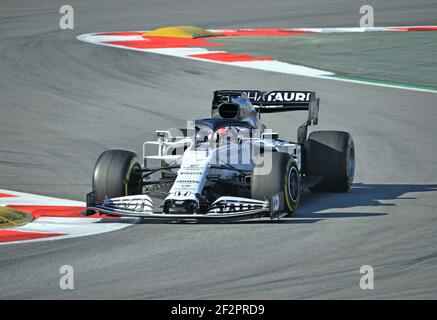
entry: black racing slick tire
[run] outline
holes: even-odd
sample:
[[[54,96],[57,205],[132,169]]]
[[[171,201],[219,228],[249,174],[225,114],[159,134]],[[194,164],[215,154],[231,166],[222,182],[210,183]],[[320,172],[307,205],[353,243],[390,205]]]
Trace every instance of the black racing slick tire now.
[[[311,191],[318,192],[347,192],[352,185],[354,177],[355,167],[355,149],[352,137],[349,133],[341,131],[315,131],[310,134],[307,140],[306,146],[307,166],[309,176],[317,176],[323,178],[318,184],[310,188]]]
[[[142,179],[140,162],[136,154],[132,152],[123,150],[108,150],[101,154],[95,164],[93,178],[93,189],[96,202],[100,202],[107,198],[112,198],[137,194],[141,193],[141,187]]]
[[[251,195],[252,199],[265,200],[274,194],[282,192],[284,193],[284,205],[289,215],[293,214],[297,208],[300,200],[300,177],[298,167],[295,159],[290,154],[279,152],[271,152],[263,154],[263,157],[267,157],[271,156],[271,170],[258,169],[264,165],[255,161],[254,167],[252,171],[251,184]]]

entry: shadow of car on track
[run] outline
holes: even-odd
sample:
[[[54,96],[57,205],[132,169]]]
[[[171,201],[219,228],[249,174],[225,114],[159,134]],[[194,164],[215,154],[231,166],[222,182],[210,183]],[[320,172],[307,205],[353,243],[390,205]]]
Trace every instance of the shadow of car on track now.
[[[374,208],[389,207],[396,206],[396,204],[388,201],[397,199],[408,200],[415,200],[418,198],[411,196],[407,197],[403,197],[404,194],[424,192],[437,191],[437,184],[373,184],[357,183],[346,193],[317,193],[307,192],[303,195],[300,207],[294,216],[297,218],[318,218],[322,219],[331,218],[347,218],[360,217],[383,216],[388,214],[383,212],[373,212],[363,211],[363,207]],[[361,207],[355,211],[319,212],[330,209],[337,209],[354,208]]]
[[[388,201],[397,199],[408,200],[415,200],[418,198],[411,196],[407,197],[403,197],[404,194],[423,192],[437,191],[437,184],[375,184],[355,183],[347,193],[323,193],[303,192],[300,204],[295,214],[291,217],[283,218],[279,220],[271,220],[266,218],[257,220],[251,220],[231,222],[236,224],[277,223],[283,224],[314,223],[325,219],[338,218],[349,218],[372,217],[386,216],[389,213],[381,212],[370,212],[376,208],[397,206],[395,204]],[[353,210],[344,211],[340,209],[350,208]],[[328,212],[322,212],[326,210],[331,210]]]

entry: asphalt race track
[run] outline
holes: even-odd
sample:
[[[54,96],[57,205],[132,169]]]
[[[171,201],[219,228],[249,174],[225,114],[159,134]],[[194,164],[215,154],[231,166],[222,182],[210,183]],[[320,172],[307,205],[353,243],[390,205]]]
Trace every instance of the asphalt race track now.
[[[47,0],[31,1],[2,0],[0,6],[0,188],[80,200],[90,190],[92,168],[99,153],[110,148],[121,148],[140,152],[144,139],[154,139],[154,130],[183,126],[186,120],[208,116],[212,91],[219,88],[301,89],[315,90],[321,98],[320,123],[317,129],[338,129],[352,132],[357,150],[356,184],[349,194],[306,194],[295,218],[274,222],[265,220],[227,224],[140,224],[115,232],[75,239],[0,246],[0,298],[81,298],[233,298],[280,299],[303,298],[437,298],[437,167],[436,154],[437,94],[426,93],[286,75],[206,63],[87,44],[76,40],[77,35],[90,32],[144,30],[169,25],[196,25],[207,28],[358,26],[360,1],[341,0],[279,1],[216,1],[190,0],[116,1],[76,0],[69,3],[75,8],[75,30],[59,30],[59,8],[64,2]],[[402,1],[367,1],[375,7],[375,25],[437,25],[437,5],[434,0]],[[284,137],[294,138],[301,116],[279,114],[265,116],[265,121]],[[59,288],[59,267],[68,264],[75,269],[75,290],[64,291]],[[375,290],[362,290],[359,286],[361,265],[371,265],[375,271]]]

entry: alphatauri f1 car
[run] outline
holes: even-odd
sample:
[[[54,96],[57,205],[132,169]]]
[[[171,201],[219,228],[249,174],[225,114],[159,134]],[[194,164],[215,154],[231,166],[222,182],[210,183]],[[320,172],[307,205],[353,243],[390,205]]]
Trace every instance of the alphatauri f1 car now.
[[[157,140],[144,142],[142,160],[133,152],[121,150],[109,150],[102,153],[95,164],[91,192],[87,194],[87,214],[99,213],[112,215],[141,217],[145,219],[154,219],[184,221],[206,221],[229,220],[262,217],[278,218],[293,214],[296,210],[303,190],[334,192],[347,192],[352,185],[355,167],[355,155],[353,139],[349,133],[341,131],[315,131],[307,135],[308,127],[318,123],[319,101],[314,92],[306,91],[219,90],[214,92],[210,118],[192,121],[185,129],[176,130],[156,131]],[[303,110],[308,112],[308,119],[297,129],[297,142],[279,139],[278,134],[266,128],[261,121],[261,114]]]

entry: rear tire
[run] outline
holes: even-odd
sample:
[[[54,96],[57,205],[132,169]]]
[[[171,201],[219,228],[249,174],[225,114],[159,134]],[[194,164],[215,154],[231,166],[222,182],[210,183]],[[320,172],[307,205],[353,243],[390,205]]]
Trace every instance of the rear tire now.
[[[252,171],[251,184],[251,198],[259,200],[266,200],[272,195],[280,192],[284,192],[284,205],[289,214],[288,215],[293,214],[298,206],[300,199],[300,176],[296,161],[292,156],[286,153],[278,152],[272,152],[268,153],[265,153],[264,156],[271,156],[272,162],[271,161],[272,166],[270,172],[263,174],[256,174],[264,169],[259,170],[263,164],[255,164]]]
[[[349,133],[340,131],[317,131],[311,133],[308,138],[306,144],[307,164],[307,168],[309,176],[318,176],[322,177],[322,181],[309,189],[312,191],[319,192],[347,192],[352,185],[354,177],[355,165],[355,150],[353,140]]]
[[[142,179],[140,162],[136,154],[132,152],[123,150],[108,150],[101,154],[95,164],[93,178],[93,190],[95,194],[95,198],[96,202],[100,202],[107,198],[112,198],[142,193],[141,192],[141,185]]]

